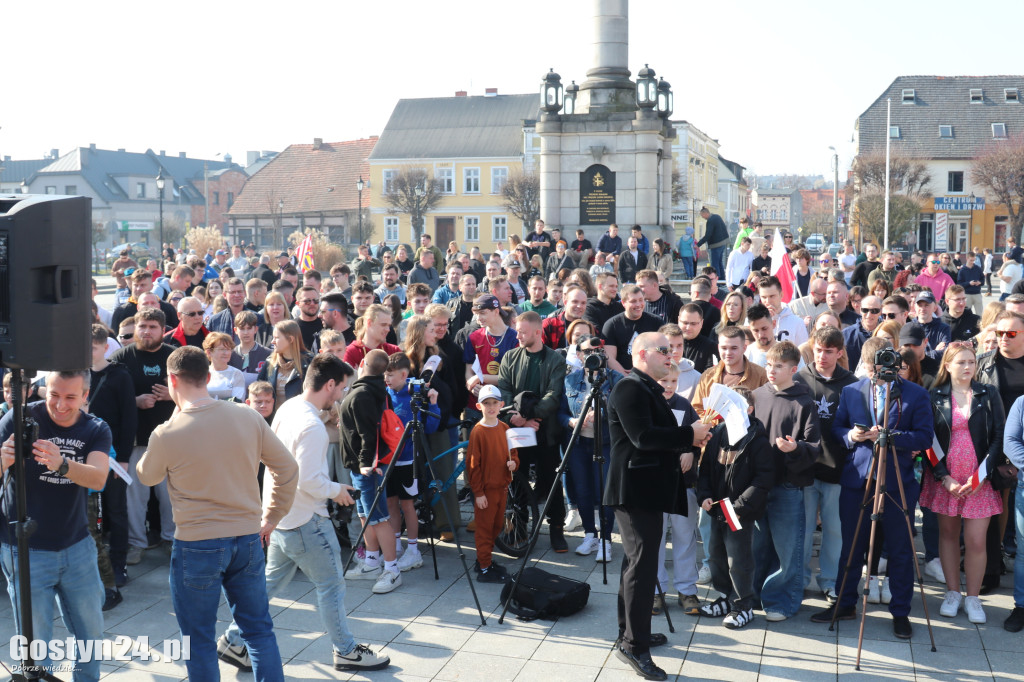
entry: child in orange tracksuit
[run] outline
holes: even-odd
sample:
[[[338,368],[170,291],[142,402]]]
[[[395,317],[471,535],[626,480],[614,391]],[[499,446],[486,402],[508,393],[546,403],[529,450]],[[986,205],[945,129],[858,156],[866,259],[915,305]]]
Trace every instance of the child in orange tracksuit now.
[[[474,498],[475,536],[478,582],[505,582],[508,578],[507,571],[492,560],[493,541],[503,528],[508,484],[512,481],[512,473],[519,465],[518,450],[509,448],[505,435],[510,426],[498,420],[498,414],[503,404],[499,390],[494,385],[485,385],[479,393],[477,406],[484,415],[470,433],[465,473]]]

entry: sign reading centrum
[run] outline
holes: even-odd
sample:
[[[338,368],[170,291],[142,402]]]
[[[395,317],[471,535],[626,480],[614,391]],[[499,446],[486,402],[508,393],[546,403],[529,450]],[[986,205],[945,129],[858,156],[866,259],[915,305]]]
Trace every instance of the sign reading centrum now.
[[[939,211],[964,211],[985,210],[985,197],[975,197],[972,205],[971,196],[944,196],[934,198],[934,210]]]
[[[615,213],[615,174],[603,165],[596,164],[583,171],[580,175],[580,225],[607,225],[616,222]]]

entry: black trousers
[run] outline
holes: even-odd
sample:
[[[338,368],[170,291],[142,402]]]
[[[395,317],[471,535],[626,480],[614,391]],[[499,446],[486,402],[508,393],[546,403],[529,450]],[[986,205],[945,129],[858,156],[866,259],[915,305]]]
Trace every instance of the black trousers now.
[[[650,642],[652,611],[657,580],[658,558],[663,527],[663,515],[662,511],[621,507],[615,507],[614,512],[620,531],[623,553],[618,600],[618,630],[624,648],[636,655],[650,651]]]
[[[109,539],[110,549],[109,554],[110,562],[116,571],[124,571],[126,566],[126,559],[129,541],[129,531],[126,493],[127,485],[123,479],[116,477],[114,473],[110,471],[105,489],[101,494],[105,520],[104,524],[109,530]],[[121,462],[122,466],[128,467],[127,462]]]
[[[559,444],[553,445],[539,445],[531,447],[518,449],[520,465],[525,471],[532,463],[535,467],[536,477],[535,492],[537,496],[538,507],[542,507],[545,500],[555,481],[555,474],[560,464],[560,449]],[[564,526],[566,512],[565,509],[563,487],[559,481],[547,512],[547,519],[550,526]]]

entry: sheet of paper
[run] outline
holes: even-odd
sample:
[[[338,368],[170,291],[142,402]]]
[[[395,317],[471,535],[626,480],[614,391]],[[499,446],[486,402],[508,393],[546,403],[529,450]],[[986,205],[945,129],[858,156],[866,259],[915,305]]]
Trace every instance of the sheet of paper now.
[[[537,446],[536,432],[530,428],[524,427],[522,428],[510,428],[506,433],[507,441],[510,448],[523,448]]]
[[[725,423],[730,443],[737,443],[746,434],[750,427],[749,418],[745,410],[738,410],[735,405],[730,404],[722,415]]]
[[[131,485],[133,481],[131,477],[123,466],[112,457],[109,461],[110,467],[119,477],[125,481],[127,485]]]
[[[484,376],[480,362],[478,356],[474,360],[472,367],[473,370],[479,380],[481,384],[484,383]]]
[[[682,426],[684,417],[686,413],[682,410],[673,409],[672,411],[677,420],[677,425]]]

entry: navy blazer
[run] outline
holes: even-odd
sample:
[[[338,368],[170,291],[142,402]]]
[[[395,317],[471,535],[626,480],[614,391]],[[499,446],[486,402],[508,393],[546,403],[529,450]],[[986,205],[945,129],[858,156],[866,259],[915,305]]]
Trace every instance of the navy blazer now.
[[[931,447],[935,429],[929,394],[921,386],[898,378],[893,386],[899,390],[900,396],[892,398],[889,413],[889,428],[892,434],[891,445],[895,445],[899,467],[898,471],[905,485],[912,483],[916,484],[913,469],[913,453],[926,450]],[[850,440],[848,434],[855,424],[873,425],[875,421],[871,412],[871,395],[874,385],[871,379],[865,378],[842,389],[838,410],[831,426],[835,440],[844,444],[853,453],[847,460],[841,475],[840,484],[848,488],[862,488],[866,482],[872,461],[873,442],[867,441],[858,443]],[[897,472],[889,452],[887,478],[891,478]]]

